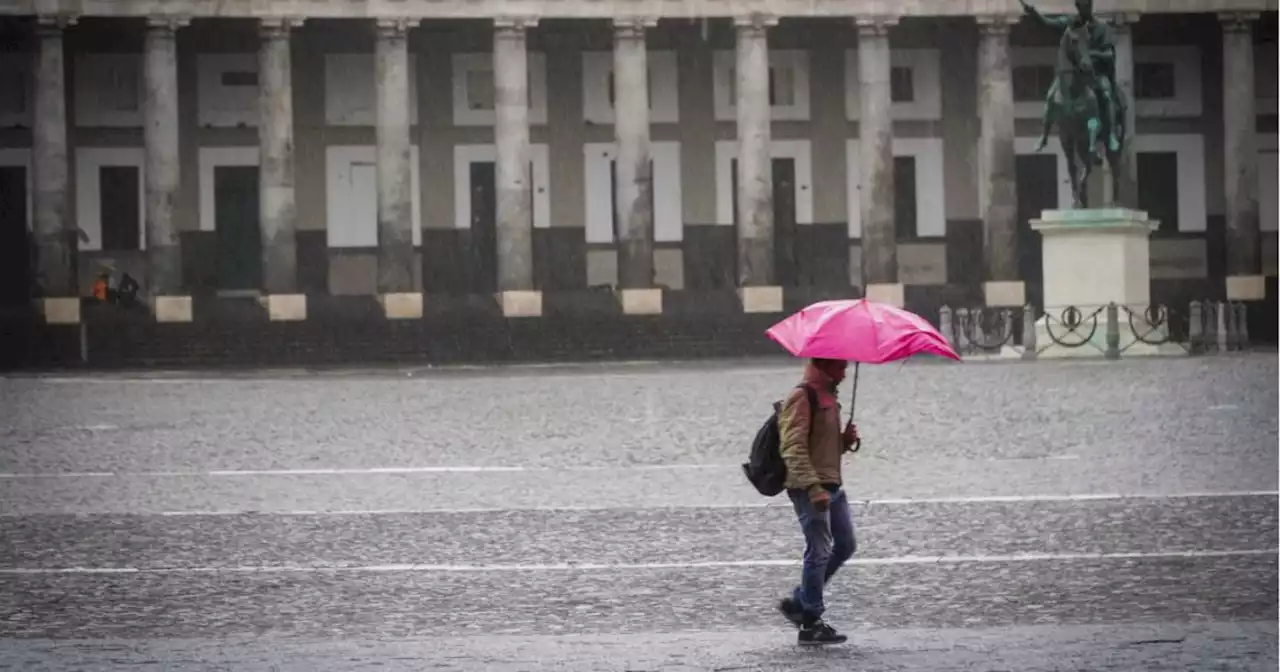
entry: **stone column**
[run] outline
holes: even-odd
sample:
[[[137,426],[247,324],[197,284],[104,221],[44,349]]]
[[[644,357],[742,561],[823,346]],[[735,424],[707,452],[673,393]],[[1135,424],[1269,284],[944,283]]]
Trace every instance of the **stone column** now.
[[[145,164],[144,168],[146,236],[149,267],[149,291],[153,298],[156,319],[163,322],[188,322],[192,320],[191,298],[184,294],[180,240],[175,214],[180,191],[178,86],[176,31],[188,22],[170,17],[150,17],[145,37],[144,62],[145,96],[143,114],[144,122]]]
[[[273,320],[302,320],[306,318],[306,296],[298,293],[298,279],[296,237],[296,207],[293,130],[294,126],[290,32],[302,21],[276,18],[263,20],[261,25],[259,61],[260,103],[259,135],[260,149],[260,221],[263,249],[263,282],[269,316]]]
[[[654,288],[654,223],[650,136],[646,28],[657,24],[653,19],[619,19],[614,21],[614,54],[615,130],[617,146],[616,162],[615,209],[619,224],[618,269],[623,310],[628,314],[661,313],[661,291]]]
[[[1260,18],[1258,14],[1233,13],[1220,15],[1223,27],[1224,137],[1225,154],[1224,159],[1226,210],[1226,240],[1227,262],[1226,294],[1229,301],[1249,301],[1265,299],[1265,280],[1262,274],[1258,180],[1258,156],[1254,70],[1253,25]]]
[[[901,306],[905,303],[903,286],[898,281],[897,246],[895,221],[893,133],[890,84],[891,58],[889,29],[898,22],[896,18],[882,17],[857,18],[860,102],[859,144],[861,185],[859,194],[862,228],[862,259],[864,294],[867,298]]]
[[[982,192],[982,208],[986,278],[984,293],[986,305],[996,307],[1022,307],[1025,303],[1025,288],[1019,279],[1014,104],[1009,39],[1010,28],[1019,18],[1015,16],[979,17],[980,40],[979,47],[980,166],[979,187]]]
[[[1132,27],[1140,19],[1140,15],[1135,13],[1110,16],[1115,47],[1115,83],[1127,105],[1124,121],[1126,138],[1122,147],[1121,160],[1121,173],[1119,177],[1119,193],[1115,195],[1117,204],[1122,206],[1136,209],[1138,205],[1137,199],[1138,177],[1137,171],[1136,132],[1136,101],[1133,84],[1134,74],[1134,60]]]
[[[35,90],[32,150],[34,222],[38,308],[48,323],[77,324],[80,319],[77,263],[78,241],[70,212],[69,168],[65,90],[64,29],[75,21],[67,17],[40,16],[37,25],[38,42],[35,67]]]
[[[541,293],[534,287],[534,266],[532,236],[532,193],[530,159],[527,31],[536,21],[525,19],[497,19],[494,26],[493,63],[496,117],[495,125],[497,213],[498,287],[504,315],[511,317],[532,317],[541,315]]]
[[[415,289],[413,268],[415,257],[413,242],[412,189],[417,188],[412,182],[408,51],[407,32],[416,22],[398,19],[379,19],[376,26],[375,69],[376,112],[376,158],[378,249],[378,292],[388,319],[416,319],[422,316],[422,294]]]
[[[773,186],[771,163],[771,109],[769,97],[769,67],[768,28],[776,24],[778,19],[757,14],[735,18],[736,34],[736,59],[735,74],[737,129],[737,194],[738,283],[745,312],[779,312],[782,308],[782,289],[775,285],[774,253]]]

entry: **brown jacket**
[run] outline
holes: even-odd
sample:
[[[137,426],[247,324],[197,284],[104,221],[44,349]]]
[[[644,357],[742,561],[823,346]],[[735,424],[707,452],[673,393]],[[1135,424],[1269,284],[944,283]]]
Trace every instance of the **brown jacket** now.
[[[785,488],[806,489],[815,484],[841,485],[841,463],[843,444],[840,422],[840,405],[835,396],[833,381],[810,363],[805,370],[803,383],[814,389],[817,403],[812,416],[804,387],[794,388],[783,404],[778,417],[781,442],[781,454],[787,469]]]

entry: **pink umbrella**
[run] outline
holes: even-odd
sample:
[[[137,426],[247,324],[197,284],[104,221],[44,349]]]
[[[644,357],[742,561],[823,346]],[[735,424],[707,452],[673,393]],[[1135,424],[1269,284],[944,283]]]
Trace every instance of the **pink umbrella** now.
[[[855,369],[850,416],[852,422],[857,386],[859,364],[864,363],[875,364],[900,360],[918,354],[931,354],[959,361],[959,357],[943,337],[928,321],[913,313],[880,302],[859,299],[825,301],[812,304],[766,330],[766,335],[797,357],[845,360],[855,362]]]

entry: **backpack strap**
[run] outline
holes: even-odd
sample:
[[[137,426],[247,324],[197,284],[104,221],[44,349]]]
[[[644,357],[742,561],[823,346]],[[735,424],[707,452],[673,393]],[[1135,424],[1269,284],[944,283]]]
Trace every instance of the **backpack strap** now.
[[[805,390],[807,401],[809,405],[810,415],[810,427],[807,436],[811,437],[814,430],[814,414],[818,406],[817,392],[813,387],[807,384],[802,384],[797,386]]]

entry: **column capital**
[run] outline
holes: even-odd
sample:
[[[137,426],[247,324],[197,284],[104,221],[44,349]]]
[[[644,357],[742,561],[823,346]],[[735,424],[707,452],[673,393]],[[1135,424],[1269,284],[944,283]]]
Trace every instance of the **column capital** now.
[[[867,16],[855,18],[855,25],[860,37],[883,36],[887,36],[890,28],[898,24],[899,17],[895,16]]]
[[[178,29],[188,26],[191,20],[190,17],[182,16],[149,16],[147,19],[147,30],[153,32],[157,32],[169,35],[175,34]]]
[[[776,26],[779,20],[777,16],[760,13],[750,13],[752,14],[733,16],[734,26],[740,30],[744,30],[764,32],[770,27]]]
[[[534,17],[499,17],[494,19],[494,27],[495,33],[502,34],[523,33],[527,30],[536,26],[539,20]]]
[[[261,37],[266,38],[275,38],[288,37],[290,32],[295,29],[300,28],[304,22],[304,18],[294,17],[268,17],[261,20],[259,28]]]
[[[1256,21],[1260,20],[1260,13],[1256,12],[1223,12],[1218,15],[1219,19],[1222,23],[1224,32],[1247,32],[1252,30]]]
[[[1121,13],[1113,13],[1104,15],[1104,18],[1112,29],[1127,31],[1131,29],[1133,25],[1139,22],[1141,18],[1141,14],[1137,12],[1125,12]]]
[[[66,28],[75,24],[78,20],[78,16],[66,14],[56,14],[52,15],[39,15],[37,18],[36,31],[39,36],[61,36],[61,34]]]
[[[1009,34],[1013,26],[1017,24],[1021,19],[1020,15],[1008,14],[979,16],[976,19],[980,32],[984,36],[1004,36]]]
[[[376,20],[375,27],[376,35],[380,38],[404,38],[409,30],[417,26],[419,22],[417,19],[393,18],[382,18]]]
[[[612,19],[612,24],[615,38],[644,38],[646,29],[656,27],[657,23],[657,17],[629,17],[627,18]]]

